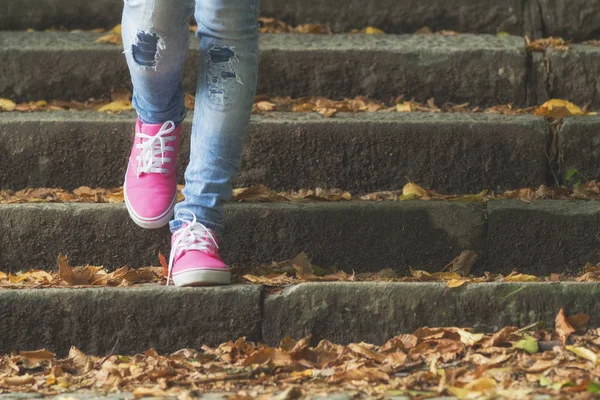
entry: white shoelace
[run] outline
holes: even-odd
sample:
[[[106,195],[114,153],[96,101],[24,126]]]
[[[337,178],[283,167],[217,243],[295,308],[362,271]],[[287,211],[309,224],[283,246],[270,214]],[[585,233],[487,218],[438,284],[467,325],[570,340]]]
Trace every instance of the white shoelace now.
[[[147,135],[143,133],[136,133],[135,136],[142,139],[142,144],[136,144],[136,148],[141,149],[140,155],[136,159],[138,163],[136,175],[139,177],[141,173],[166,173],[170,170],[166,168],[162,168],[162,165],[172,161],[170,157],[165,157],[165,152],[170,151],[175,151],[174,147],[165,144],[178,138],[175,136],[167,136],[175,130],[176,126],[173,121],[166,121],[161,127],[158,133],[154,136]]]
[[[169,262],[167,280],[167,287],[172,277],[172,270],[175,258],[180,254],[186,251],[193,250],[198,250],[203,252],[207,252],[211,251],[213,247],[218,248],[217,242],[211,230],[196,220],[196,216],[190,212],[193,216],[193,221],[183,221],[187,224],[177,232],[177,236],[173,244]]]

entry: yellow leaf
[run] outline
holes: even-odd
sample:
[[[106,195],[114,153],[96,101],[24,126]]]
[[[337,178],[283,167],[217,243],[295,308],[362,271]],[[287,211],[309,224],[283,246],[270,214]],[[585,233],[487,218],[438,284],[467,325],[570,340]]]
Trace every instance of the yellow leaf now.
[[[539,282],[539,278],[535,276],[531,275],[521,274],[514,274],[516,275],[508,276],[504,278],[504,282]]]
[[[363,29],[363,31],[366,34],[383,34],[386,33],[382,30],[378,28],[370,26],[367,27]]]
[[[585,359],[594,362],[592,363],[597,363],[598,361],[597,354],[591,350],[583,347],[570,346],[566,346],[566,349],[574,353],[578,356]]]
[[[115,34],[121,35],[122,31],[121,26],[121,24],[119,24],[112,28],[110,32],[114,33]]]
[[[404,103],[400,103],[396,105],[396,111],[399,112],[411,112],[412,110],[411,104],[406,102]]]
[[[404,186],[402,190],[402,194],[406,196],[409,195],[416,195],[422,197],[427,197],[429,196],[429,192],[418,185],[411,182],[410,182]]]
[[[495,379],[483,377],[471,382],[462,388],[471,391],[476,391],[481,392],[495,389],[497,385]]]
[[[582,115],[586,115],[586,113],[580,108],[574,104],[568,101],[559,99],[553,99],[548,101],[541,106],[535,111],[535,115],[542,116],[550,117],[556,119],[560,119],[566,117]]]
[[[131,110],[132,108],[132,103],[129,101],[125,100],[121,100],[119,101],[114,101],[103,106],[98,109],[98,112],[115,112]]]
[[[458,273],[454,272],[437,272],[432,274],[435,277],[448,281],[460,279],[462,278]]]
[[[119,45],[122,44],[122,36],[119,34],[112,33],[99,37],[96,41],[96,43],[113,44]]]
[[[13,111],[16,107],[16,103],[8,99],[2,98],[0,98],[0,111]]]
[[[497,386],[496,381],[491,378],[480,378],[466,385],[462,388],[454,387],[449,387],[448,390],[449,392],[461,400],[466,399],[477,399],[483,397],[482,394],[486,392],[490,392],[495,390]]]
[[[462,279],[453,279],[449,281],[447,281],[447,286],[450,288],[456,288],[461,286],[468,282],[468,280],[466,279]]]
[[[459,328],[458,332],[460,336],[461,342],[463,342],[465,345],[472,346],[480,341],[484,338],[485,334],[481,333],[475,334]]]

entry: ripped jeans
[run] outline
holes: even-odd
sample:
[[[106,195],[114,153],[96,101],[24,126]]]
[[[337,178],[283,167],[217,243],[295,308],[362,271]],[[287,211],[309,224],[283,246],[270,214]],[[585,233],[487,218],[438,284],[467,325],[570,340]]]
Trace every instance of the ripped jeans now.
[[[186,116],[185,97],[182,83],[184,66],[189,46],[190,35],[189,26],[190,19],[193,13],[198,24],[196,35],[200,40],[200,70],[198,75],[190,150],[190,161],[185,173],[184,201],[175,207],[175,220],[170,223],[171,232],[177,230],[184,224],[183,220],[191,220],[190,210],[196,216],[197,220],[220,235],[223,229],[223,203],[231,198],[234,177],[238,172],[242,150],[250,119],[258,74],[258,26],[259,0],[124,0],[122,31],[125,53],[133,85],[133,104],[142,122],[154,124],[171,120],[179,124]]]

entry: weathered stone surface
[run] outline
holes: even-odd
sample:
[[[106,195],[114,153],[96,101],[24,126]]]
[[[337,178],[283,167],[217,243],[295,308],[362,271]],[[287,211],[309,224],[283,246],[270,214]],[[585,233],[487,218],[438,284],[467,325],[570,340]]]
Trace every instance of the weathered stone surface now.
[[[572,169],[576,169],[580,172],[581,176],[575,176],[575,180],[585,181],[585,179],[590,180],[600,180],[600,117],[596,116],[585,116],[587,117],[571,118],[566,119],[559,132],[558,137],[559,161],[561,177],[564,180],[566,176]]]
[[[237,286],[214,288],[171,288],[155,285],[145,285],[131,288],[12,290],[0,291],[0,317],[2,321],[2,329],[0,335],[0,353],[20,350],[46,348],[64,356],[73,345],[85,352],[101,355],[108,354],[114,346],[117,354],[142,352],[152,347],[161,352],[172,352],[184,347],[199,348],[204,344],[214,345],[246,335],[251,340],[260,340],[262,288],[258,286]]]
[[[600,0],[528,0],[529,3],[533,3],[537,7],[540,17],[540,26],[532,30],[536,37],[543,37],[556,36],[575,41],[580,41],[600,38]]]
[[[488,33],[507,32],[517,35],[527,35],[533,38],[558,36],[577,41],[600,38],[600,0],[507,0],[500,2],[492,0],[430,0],[426,1],[410,0],[399,2],[392,0],[379,0],[366,2],[357,0],[332,0],[325,2],[317,0],[261,0],[261,12],[263,16],[280,19],[290,24],[317,23],[328,25],[336,32],[340,33],[375,25],[389,33],[412,33],[425,26],[435,31],[450,30],[465,33]],[[84,2],[76,0],[4,0],[0,23],[0,30],[25,30],[31,28],[42,30],[50,28],[88,29],[102,27],[108,28],[120,23],[123,5],[123,0],[97,0],[93,2]]]
[[[527,57],[523,38],[464,35],[455,36],[433,35],[280,35],[261,36],[261,57],[258,93],[270,95],[287,95],[295,97],[318,95],[335,98],[362,95],[388,100],[403,94],[408,98],[423,100],[434,97],[438,104],[450,102],[484,105],[512,103],[523,106],[527,100],[527,87],[523,84],[527,76]],[[21,100],[46,98],[77,99],[107,95],[110,88],[130,86],[128,71],[119,46],[94,43],[99,34],[46,32],[42,33],[6,32],[0,34],[0,56],[3,61],[3,73],[0,77],[0,96]],[[194,92],[199,62],[198,43],[194,38],[186,67],[184,87],[187,92]]]
[[[292,257],[305,250],[317,266],[342,268],[348,271],[371,271],[391,267],[408,274],[408,266],[436,271],[464,249],[479,251],[484,232],[483,206],[478,204],[435,202],[343,202],[329,203],[229,204],[226,208],[226,231],[223,238],[222,255],[228,263],[244,267]],[[103,265],[109,268],[128,266],[158,265],[157,249],[168,255],[169,235],[168,230],[149,231],[137,227],[131,222],[123,205],[119,204],[22,204],[0,206],[0,270],[9,271],[34,268],[54,269],[58,253],[68,254],[73,264]]]
[[[414,0],[399,2],[394,0],[360,1],[331,0],[327,2],[316,0],[311,1],[261,0],[261,11],[263,16],[274,17],[294,25],[305,23],[319,23],[330,25],[335,32],[345,32],[357,28],[361,29],[368,25],[379,27],[389,33],[414,33],[417,29],[426,26],[434,30],[451,30],[469,33],[495,33],[499,31],[521,34],[521,5],[519,0],[509,0],[499,3],[493,0],[463,0],[450,2],[443,0],[431,0],[426,2]],[[0,17],[0,29],[7,30],[44,29],[54,27],[80,28],[85,29],[114,26],[120,21],[123,4],[123,0],[97,0],[93,2],[84,2],[77,0],[4,0],[4,9]]]
[[[600,69],[600,47],[589,45],[571,45],[568,51],[558,51],[551,48],[546,51],[546,56],[550,71],[548,77],[548,87],[551,98],[565,99],[582,106],[586,104],[590,104],[594,107],[600,107],[600,79],[598,79],[598,72]]]
[[[413,33],[420,28],[426,26],[434,30],[451,30],[469,33],[494,33],[504,31],[514,34],[521,34],[521,5],[519,1],[512,0],[499,2],[492,0],[463,0],[457,1],[435,0],[424,1],[412,0],[399,2],[394,0],[378,0],[374,1],[346,0],[315,1],[295,0],[288,1],[276,0],[261,0],[261,14],[278,18],[294,25],[310,22],[328,24],[337,32],[343,32],[352,29],[361,29],[367,26],[376,26],[389,33]]]
[[[450,193],[471,193],[486,189],[505,189],[549,183],[547,153],[551,138],[549,123],[540,117],[475,114],[411,114],[389,113],[340,114],[333,118],[325,119],[318,115],[279,113],[253,117],[248,140],[244,150],[241,171],[236,183],[240,187],[263,184],[275,189],[325,188],[338,187],[359,194],[383,190],[401,189],[408,179],[433,190]],[[133,113],[109,116],[98,112],[54,113],[7,113],[0,115],[0,188],[49,187],[75,188],[81,186],[117,187],[121,185],[130,148],[134,117]],[[179,167],[179,180],[183,184],[183,171],[189,156],[189,133],[192,121],[190,116],[184,124],[184,132]]]
[[[513,268],[517,268],[519,272],[540,275],[549,275],[550,273],[579,272],[586,262],[600,263],[600,208],[596,202],[578,202],[558,201],[535,201],[530,204],[512,201],[497,201],[489,202],[487,208],[487,229],[485,251],[479,261],[482,269],[499,273],[509,273]]]
[[[505,326],[515,325],[522,327],[541,321],[552,327],[557,311],[563,306],[568,314],[580,312],[595,315],[600,309],[596,296],[600,295],[600,284],[556,283],[504,283],[470,284],[452,290],[442,283],[399,283],[369,282],[365,283],[308,283],[284,289],[283,294],[266,296],[264,307],[263,340],[272,345],[277,344],[281,338],[288,335],[298,339],[312,333],[314,342],[324,338],[339,343],[358,342],[362,341],[380,344],[398,334],[409,333],[422,326],[468,326],[484,332],[493,332]],[[598,321],[592,321],[593,326],[598,326]]]
[[[123,8],[123,0],[99,0],[93,1],[67,0],[2,0],[3,11],[0,15],[0,30],[24,30],[32,28],[42,30],[49,28],[89,29],[96,28],[111,28],[120,22]]]
[[[549,70],[550,66],[544,54],[539,52],[535,52],[531,54],[531,62],[528,79],[528,104],[533,105],[539,105],[545,103],[550,97],[549,91],[548,76],[550,72]]]

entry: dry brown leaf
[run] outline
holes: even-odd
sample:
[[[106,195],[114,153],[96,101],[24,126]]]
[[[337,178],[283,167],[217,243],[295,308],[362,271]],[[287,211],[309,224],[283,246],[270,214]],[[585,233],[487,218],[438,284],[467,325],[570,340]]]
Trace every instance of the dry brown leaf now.
[[[261,111],[276,111],[277,109],[277,105],[268,101],[262,101],[255,103],[255,106]]]
[[[261,184],[248,188],[235,190],[231,201],[243,201],[266,202],[284,202],[288,201],[288,199],[272,191],[265,186]]]
[[[518,328],[509,326],[503,328],[488,339],[481,345],[485,348],[494,347],[503,345],[517,338],[515,334],[518,330]]]
[[[566,319],[566,316],[563,308],[561,308],[555,319],[555,332],[558,338],[562,343],[564,347],[571,334],[575,332],[575,330]]]
[[[45,349],[40,349],[42,350],[32,351],[23,351],[19,353],[20,356],[25,358],[32,362],[40,361],[45,360],[49,360],[55,357],[55,353],[53,353]]]
[[[26,375],[20,376],[7,377],[3,378],[2,383],[7,386],[17,386],[30,385],[36,383],[35,378],[28,374],[24,374]]]
[[[368,348],[362,344],[351,343],[347,346],[349,350],[353,351],[353,352],[371,360],[378,361],[376,362],[383,363],[386,358],[386,355],[378,353]]]
[[[586,333],[590,320],[589,315],[585,314],[577,314],[572,316],[567,317],[567,321],[575,330],[575,334],[582,335]]]
[[[326,118],[328,118],[332,117],[337,113],[337,109],[333,108],[332,108],[319,107],[314,110],[316,111],[320,114]]]
[[[443,269],[449,269],[450,272],[454,272],[464,277],[469,275],[471,271],[472,267],[475,263],[477,259],[477,255],[474,251],[470,250],[465,250]]]

